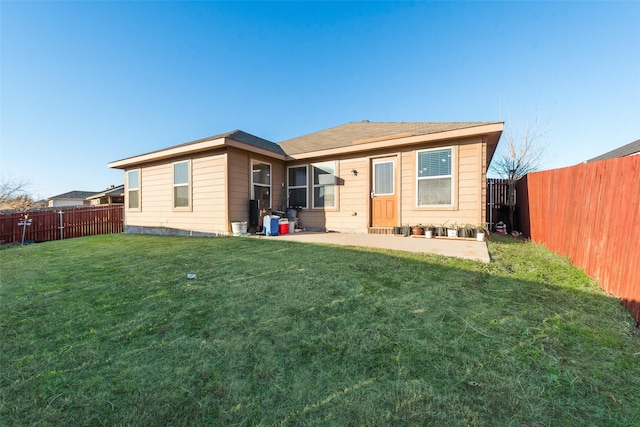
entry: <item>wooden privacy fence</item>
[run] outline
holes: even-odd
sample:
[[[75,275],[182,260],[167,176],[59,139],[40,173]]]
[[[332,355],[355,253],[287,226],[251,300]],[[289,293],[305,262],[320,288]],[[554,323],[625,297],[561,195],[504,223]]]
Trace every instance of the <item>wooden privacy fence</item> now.
[[[542,244],[552,251],[568,257],[571,262],[597,281],[605,291],[621,299],[637,321],[640,321],[640,155],[632,156],[577,165],[572,167],[532,173],[518,182],[518,205],[523,233],[534,241]]]
[[[28,219],[32,220],[31,225],[26,227],[25,234],[25,241],[48,241],[103,234],[119,233],[123,231],[123,205],[109,205],[55,208],[32,211],[28,211]],[[0,240],[5,243],[22,242],[23,226],[18,225],[24,216],[20,213],[0,214]]]

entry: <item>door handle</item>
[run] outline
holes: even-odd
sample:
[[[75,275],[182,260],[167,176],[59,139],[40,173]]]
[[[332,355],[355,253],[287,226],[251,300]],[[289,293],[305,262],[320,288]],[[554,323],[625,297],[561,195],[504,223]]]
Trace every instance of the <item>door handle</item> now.
[[[370,194],[371,199],[373,199],[375,197],[375,193],[372,191]]]

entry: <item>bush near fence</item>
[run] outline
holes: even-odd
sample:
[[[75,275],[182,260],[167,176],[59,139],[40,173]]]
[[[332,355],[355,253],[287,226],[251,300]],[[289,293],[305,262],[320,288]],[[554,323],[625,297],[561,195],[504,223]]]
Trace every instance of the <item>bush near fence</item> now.
[[[107,205],[71,207],[40,209],[26,212],[32,221],[31,225],[26,227],[25,234],[25,241],[33,241],[38,242],[56,240],[102,234],[122,233],[123,229],[123,204]],[[20,243],[22,239],[23,227],[18,225],[24,214],[16,212],[0,213],[0,242],[7,243]]]
[[[586,163],[571,167],[532,173],[518,182],[518,205],[523,233],[534,241],[542,244],[552,251],[568,257],[571,262],[597,281],[605,291],[619,298],[640,325],[640,275],[637,270],[640,265],[640,155]]]

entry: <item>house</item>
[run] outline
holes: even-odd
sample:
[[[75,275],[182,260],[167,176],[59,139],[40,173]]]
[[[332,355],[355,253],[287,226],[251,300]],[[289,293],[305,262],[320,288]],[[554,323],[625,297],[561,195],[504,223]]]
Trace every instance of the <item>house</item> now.
[[[625,145],[593,158],[584,162],[587,163],[597,161],[629,156],[634,155],[640,155],[640,139]]]
[[[99,193],[96,193],[88,197],[87,198],[91,205],[118,204],[124,204],[124,184],[117,186],[113,185],[109,188]]]
[[[95,194],[95,191],[79,191],[75,190],[48,198],[46,200],[48,207],[80,206],[85,205],[91,205],[87,198]]]
[[[405,224],[486,223],[486,172],[503,130],[503,122],[398,122],[390,123],[362,121],[349,123],[277,143],[237,130],[108,163],[109,167],[125,170],[125,233],[158,233],[181,232],[229,235],[232,220],[249,220],[249,200],[256,200],[262,213],[294,206],[305,229],[361,233],[384,232]]]

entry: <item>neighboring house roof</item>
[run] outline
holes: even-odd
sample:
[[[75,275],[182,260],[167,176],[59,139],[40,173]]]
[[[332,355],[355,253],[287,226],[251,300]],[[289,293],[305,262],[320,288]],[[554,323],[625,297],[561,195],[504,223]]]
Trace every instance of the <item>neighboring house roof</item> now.
[[[87,199],[95,199],[103,197],[114,196],[123,196],[124,194],[124,184],[122,184],[117,186],[113,186],[102,192],[93,194],[87,197]]]
[[[588,160],[585,163],[602,160],[613,159],[613,158],[624,157],[637,154],[640,154],[640,139],[623,146]]]
[[[94,191],[80,191],[74,190],[76,191],[72,191],[58,195],[47,198],[46,200],[59,199],[83,199],[83,200],[97,193]]]
[[[173,156],[218,148],[226,146],[232,146],[256,152],[278,156],[284,160],[285,154],[281,148],[275,143],[240,130],[234,130],[228,132],[193,141],[150,152],[132,157],[109,163],[109,167],[116,168],[173,157]]]

